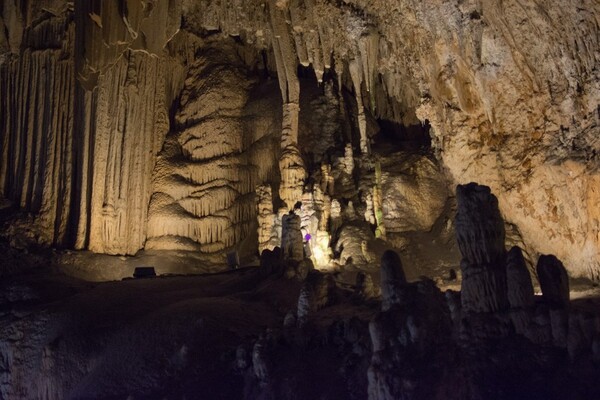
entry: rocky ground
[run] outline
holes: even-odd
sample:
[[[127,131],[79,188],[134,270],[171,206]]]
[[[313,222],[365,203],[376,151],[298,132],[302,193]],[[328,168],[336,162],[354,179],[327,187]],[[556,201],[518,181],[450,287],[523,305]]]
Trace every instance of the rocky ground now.
[[[0,263],[3,278],[0,284],[0,398],[77,399],[192,399],[535,399],[596,399],[600,394],[596,383],[600,375],[600,291],[597,285],[581,279],[567,281],[563,265],[547,257],[539,259],[537,269],[541,285],[534,289],[528,268],[518,249],[505,253],[502,220],[494,220],[494,203],[486,193],[469,187],[459,196],[457,221],[458,243],[464,258],[455,280],[417,278],[394,251],[384,251],[371,274],[359,269],[326,273],[311,269],[311,262],[284,260],[277,251],[264,251],[258,266],[211,274],[132,279],[108,282],[91,282],[65,275],[70,268],[57,264],[57,252],[46,248],[14,249],[5,242],[0,243],[5,256]],[[467,215],[481,216],[487,212],[483,225]],[[74,254],[82,262],[93,259],[85,253]],[[471,204],[485,211],[472,213]],[[131,257],[129,262],[147,262]]]

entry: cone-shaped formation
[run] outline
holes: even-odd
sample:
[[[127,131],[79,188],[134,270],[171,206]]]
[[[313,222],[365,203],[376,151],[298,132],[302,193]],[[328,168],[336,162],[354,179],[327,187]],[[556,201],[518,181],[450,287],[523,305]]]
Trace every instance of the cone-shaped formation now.
[[[382,310],[387,310],[396,304],[400,304],[401,300],[401,292],[402,288],[406,283],[406,279],[401,260],[397,253],[391,250],[387,250],[382,256],[381,263],[381,280],[382,302]]]
[[[564,307],[568,306],[570,297],[569,294],[569,284],[567,272],[561,261],[552,255],[541,255],[538,261],[537,268],[537,272],[544,300],[552,307]]]
[[[461,265],[463,279],[461,298],[464,311],[469,312],[492,312],[508,308],[506,278],[504,241],[505,237],[504,223],[500,214],[496,197],[492,194],[489,187],[471,183],[467,185],[460,185],[456,188],[458,208],[456,216],[456,231],[458,244],[463,257]]]
[[[302,261],[304,257],[303,240],[301,230],[301,221],[300,216],[296,215],[292,210],[290,213],[282,217],[282,245],[283,255],[285,259],[296,261]]]
[[[508,300],[512,308],[526,308],[531,307],[534,303],[534,292],[530,274],[529,273],[524,257],[520,248],[515,246],[511,248],[507,255],[506,270],[507,268],[507,278]]]
[[[505,252],[504,244],[505,238],[505,232],[504,223],[498,207],[498,200],[491,192],[489,187],[472,183],[465,185],[457,185],[456,194],[458,208],[455,221],[457,240],[463,258],[473,265],[487,265],[502,262]]]

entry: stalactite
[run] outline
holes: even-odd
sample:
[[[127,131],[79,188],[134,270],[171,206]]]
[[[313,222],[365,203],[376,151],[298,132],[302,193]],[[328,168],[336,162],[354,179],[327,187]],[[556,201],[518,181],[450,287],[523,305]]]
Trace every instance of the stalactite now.
[[[373,188],[373,192],[372,196],[373,202],[373,209],[376,225],[376,230],[375,234],[377,238],[386,239],[386,231],[384,222],[383,209],[383,205],[382,190],[381,186],[382,178],[381,164],[378,162],[375,167],[375,185]]]
[[[355,59],[349,62],[349,69],[353,84],[354,85],[355,97],[358,109],[357,116],[360,135],[360,149],[363,154],[369,154],[369,146],[367,134],[367,124],[365,112],[365,109],[362,98],[362,85],[364,73],[363,73],[361,64]]]

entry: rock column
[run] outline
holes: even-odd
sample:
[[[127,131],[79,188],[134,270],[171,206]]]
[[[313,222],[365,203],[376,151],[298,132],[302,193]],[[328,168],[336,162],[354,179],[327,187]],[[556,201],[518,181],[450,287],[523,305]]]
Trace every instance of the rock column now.
[[[293,209],[294,205],[302,198],[303,186],[307,175],[305,166],[298,147],[298,133],[300,86],[296,71],[297,65],[297,57],[292,36],[287,22],[289,18],[288,2],[272,0],[269,3],[270,16],[273,33],[273,46],[279,82],[283,100],[283,115],[281,145],[282,151],[279,164],[281,176],[281,182],[279,192],[281,198],[289,210]]]
[[[493,312],[506,309],[508,305],[505,263],[505,251],[504,247],[505,235],[504,223],[499,211],[497,198],[492,194],[489,187],[471,183],[467,185],[459,185],[456,190],[458,207],[456,218],[456,230],[457,240],[462,257],[461,266],[463,279],[461,296],[463,311],[468,312]]]

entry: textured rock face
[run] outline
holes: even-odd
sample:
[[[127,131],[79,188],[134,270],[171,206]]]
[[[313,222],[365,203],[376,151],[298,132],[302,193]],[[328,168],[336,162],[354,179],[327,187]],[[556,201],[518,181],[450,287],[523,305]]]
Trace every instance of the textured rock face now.
[[[459,185],[456,192],[458,206],[455,223],[458,244],[463,257],[461,264],[462,275],[461,298],[463,309],[468,312],[490,312],[502,310],[508,306],[507,289],[507,274],[505,266],[505,237],[504,224],[498,208],[498,201],[488,187],[471,183],[463,186]]]
[[[167,139],[153,171],[153,193],[149,208],[147,248],[197,250],[205,252],[215,252],[231,247],[248,235],[252,221],[256,218],[255,188],[265,182],[273,173],[276,167],[272,155],[276,148],[275,134],[278,130],[277,100],[265,93],[263,99],[250,101],[251,89],[255,82],[246,75],[234,48],[222,44],[218,50],[207,43],[199,49],[188,71],[172,133]],[[275,109],[271,104],[275,99]]]
[[[282,216],[282,249],[284,258],[289,260],[298,261],[302,261],[304,257],[303,242],[300,217],[291,211],[289,214]]]
[[[282,101],[280,172],[282,176],[281,195],[289,209],[301,195],[307,166],[298,154],[304,151],[299,128],[300,89],[297,65],[311,67],[318,81],[335,80],[352,94],[356,108],[350,118],[357,133],[353,139],[356,154],[370,154],[368,123],[370,116],[408,125],[429,122],[436,152],[455,183],[477,181],[490,187],[499,198],[504,219],[518,227],[529,251],[557,254],[571,273],[599,278],[600,219],[598,185],[600,71],[597,67],[600,58],[597,17],[600,7],[596,0],[568,3],[552,0],[524,4],[515,0],[492,2],[428,0],[416,3],[404,0],[323,2],[236,0],[217,1],[165,0],[154,2],[84,1],[72,3],[60,0],[39,2],[3,1],[0,39],[3,110],[8,110],[2,121],[0,184],[2,193],[27,209],[38,213],[49,242],[70,243],[108,253],[131,253],[142,246],[146,237],[147,207],[153,189],[148,177],[169,127],[167,111],[183,84],[185,62],[173,54],[181,30],[201,35],[211,31],[235,37],[244,45],[243,58],[252,67],[261,62],[277,75]],[[37,104],[30,119],[23,117],[22,104]]]
[[[75,189],[81,197],[77,227],[76,247],[109,254],[133,254],[143,246],[146,239],[148,205],[152,189],[152,169],[169,128],[168,109],[183,80],[183,69],[169,54],[165,46],[178,30],[176,2],[160,2],[155,9],[141,3],[129,2],[124,6],[118,1],[77,2],[75,9],[76,49],[77,76],[80,87],[76,101],[78,112],[76,129],[81,132],[76,153],[78,157],[78,183]]]
[[[507,280],[508,300],[512,308],[524,308],[531,307],[534,303],[534,292],[531,277],[527,268],[521,249],[517,247],[513,247],[508,253],[506,262]]]
[[[426,157],[418,157],[405,155],[403,159],[391,158],[387,164],[382,165],[381,190],[382,195],[381,208],[383,212],[383,222],[386,232],[402,232],[416,230],[429,231],[441,213],[448,196],[445,179],[434,162]]]
[[[70,22],[73,14],[69,11],[60,14],[61,6],[57,5],[57,16],[50,16],[37,24],[34,31],[25,39],[22,35],[30,21],[14,1],[3,2],[2,17],[0,25],[4,37],[5,31],[9,35],[0,40],[0,97],[0,193],[23,208],[41,214],[38,222],[44,235],[44,241],[51,243],[64,243],[68,235],[68,223],[74,205],[71,201],[74,180],[73,155],[76,144],[73,136],[75,111],[73,101],[75,93],[74,28]],[[45,34],[46,38],[40,38],[39,34]]]
[[[402,301],[402,296],[401,294],[402,288],[406,283],[406,279],[401,260],[396,252],[389,250],[383,254],[381,261],[381,282],[382,304],[382,310],[385,311],[389,310],[392,306],[400,304]]]
[[[600,8],[598,2],[588,1],[567,5],[559,1],[550,0],[534,4],[510,1],[500,3],[482,2],[447,3],[435,8],[430,2],[421,3],[428,20],[437,30],[434,34],[425,26],[426,36],[433,35],[432,47],[422,61],[423,80],[428,83],[430,99],[423,100],[417,111],[419,118],[429,120],[433,128],[435,145],[439,148],[441,158],[455,180],[462,182],[477,180],[491,187],[500,201],[502,213],[508,221],[518,226],[526,243],[539,252],[557,254],[573,273],[597,277],[599,236],[597,191],[598,175],[596,171],[599,123],[597,108],[600,90],[598,63],[599,49],[597,18]]]
[[[567,273],[562,263],[554,255],[543,255],[538,259],[537,270],[538,276],[544,299],[547,303],[554,307],[564,307],[569,305],[569,282]]]
[[[37,222],[45,229],[47,243],[66,244],[107,253],[133,254],[143,246],[146,235],[146,215],[151,186],[151,171],[168,129],[167,110],[180,79],[177,68],[165,73],[168,63],[164,46],[179,27],[173,23],[175,3],[162,2],[154,12],[135,2],[124,8],[115,1],[78,2],[74,10],[72,3],[57,1],[34,5],[11,1],[4,3],[3,16],[9,34],[10,54],[4,54],[1,62],[3,110],[9,113],[2,117],[2,160],[0,170],[0,186],[3,195],[18,201],[23,208],[40,214]]]

